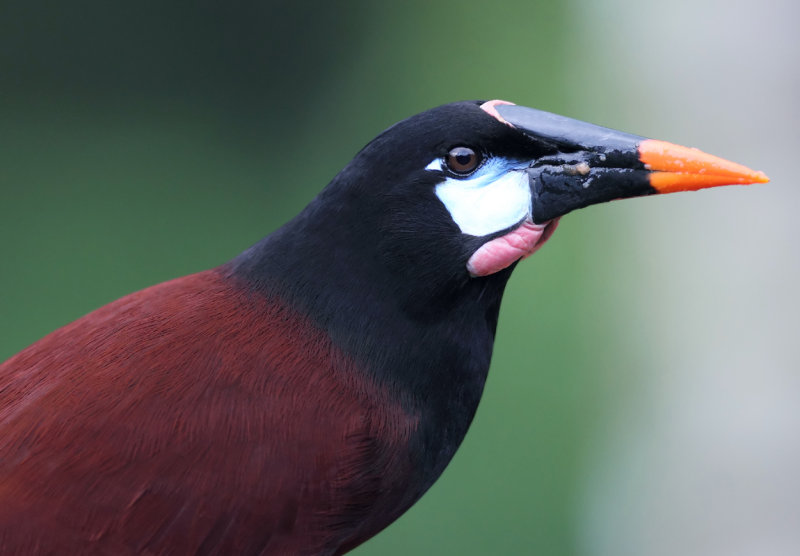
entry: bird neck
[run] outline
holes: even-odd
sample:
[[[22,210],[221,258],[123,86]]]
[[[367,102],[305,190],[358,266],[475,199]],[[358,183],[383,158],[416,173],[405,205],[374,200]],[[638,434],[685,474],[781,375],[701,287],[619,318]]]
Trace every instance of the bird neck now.
[[[357,367],[396,398],[406,411],[419,417],[420,429],[415,440],[429,484],[440,474],[462,440],[478,406],[488,372],[501,299],[510,270],[485,278],[471,279],[464,270],[456,277],[415,274],[412,267],[399,268],[383,258],[380,241],[376,241],[377,227],[353,214],[351,200],[328,197],[324,192],[297,217],[234,259],[230,265],[231,272],[265,295],[276,296],[307,317],[330,336],[335,345],[355,361]]]

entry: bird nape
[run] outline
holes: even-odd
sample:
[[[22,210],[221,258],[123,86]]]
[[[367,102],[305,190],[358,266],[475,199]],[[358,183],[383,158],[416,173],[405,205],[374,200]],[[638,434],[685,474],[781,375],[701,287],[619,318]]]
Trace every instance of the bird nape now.
[[[614,199],[723,185],[767,182],[766,175],[695,150],[636,136],[501,101],[473,101],[442,105],[395,124],[368,144],[299,215],[225,265],[133,293],[55,331],[0,365],[0,554],[342,554],[379,532],[414,504],[441,474],[466,434],[481,396],[490,362],[502,293],[514,265],[546,243],[562,215],[581,207]]]

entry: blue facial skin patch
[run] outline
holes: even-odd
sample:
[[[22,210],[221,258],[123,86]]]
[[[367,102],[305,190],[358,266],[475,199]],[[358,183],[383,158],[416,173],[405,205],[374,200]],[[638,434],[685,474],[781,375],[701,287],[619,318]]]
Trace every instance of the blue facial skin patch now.
[[[511,159],[491,158],[486,161],[472,174],[463,178],[450,177],[445,171],[445,180],[436,186],[435,192],[463,233],[480,237],[506,229],[530,217],[531,213],[531,194],[528,175],[525,171],[529,163]],[[444,160],[438,157],[426,166],[427,171],[444,171]]]

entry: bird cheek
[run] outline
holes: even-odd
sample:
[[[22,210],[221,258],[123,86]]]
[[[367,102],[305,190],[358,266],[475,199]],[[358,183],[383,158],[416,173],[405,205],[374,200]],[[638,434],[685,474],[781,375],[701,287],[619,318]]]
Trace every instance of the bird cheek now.
[[[531,193],[528,174],[523,171],[508,171],[504,169],[498,171],[499,175],[491,173],[469,179],[457,179],[449,178],[436,186],[436,194],[462,233],[479,237],[489,235],[511,227],[530,216],[531,212]]]

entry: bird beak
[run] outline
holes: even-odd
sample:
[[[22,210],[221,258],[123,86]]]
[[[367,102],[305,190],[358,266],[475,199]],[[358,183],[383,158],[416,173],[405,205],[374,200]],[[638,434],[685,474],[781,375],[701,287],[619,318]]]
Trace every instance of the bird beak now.
[[[707,154],[699,150],[629,134],[531,108],[509,104],[498,104],[493,107],[505,122],[522,131],[532,139],[556,148],[557,154],[537,158],[527,170],[532,192],[533,222],[541,224],[583,207],[612,200],[646,195],[695,190],[723,185],[765,183],[770,179],[762,172],[756,172],[744,166]]]

